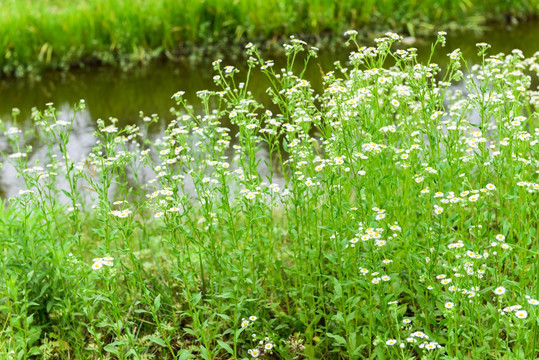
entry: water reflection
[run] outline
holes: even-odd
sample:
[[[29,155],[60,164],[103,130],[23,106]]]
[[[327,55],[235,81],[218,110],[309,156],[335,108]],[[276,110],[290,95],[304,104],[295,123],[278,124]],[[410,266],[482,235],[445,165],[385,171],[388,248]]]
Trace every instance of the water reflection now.
[[[73,121],[75,125],[72,130],[70,136],[67,146],[67,150],[71,158],[76,162],[80,161],[85,157],[95,144],[96,139],[93,135],[95,128],[95,121],[88,110],[83,111],[75,114],[73,108],[68,103],[64,103],[58,107],[58,120],[69,122]],[[0,176],[0,189],[3,197],[7,196],[11,196],[17,193],[19,189],[23,188],[22,180],[17,178],[17,174],[13,166],[8,163],[4,163],[4,168]],[[43,144],[41,141],[34,138],[30,138],[28,143],[33,149],[29,155],[29,164],[43,167],[49,160],[47,144]],[[1,143],[0,151],[7,151],[7,144]],[[49,144],[54,152],[57,149],[56,144]]]

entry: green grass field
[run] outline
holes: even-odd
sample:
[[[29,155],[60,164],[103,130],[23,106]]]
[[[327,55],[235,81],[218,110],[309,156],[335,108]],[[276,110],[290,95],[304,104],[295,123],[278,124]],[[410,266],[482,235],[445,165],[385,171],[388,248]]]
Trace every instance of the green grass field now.
[[[423,33],[441,25],[457,28],[475,28],[489,20],[503,20],[506,15],[521,16],[538,15],[539,2],[535,0],[457,1],[442,0],[430,1],[370,1],[346,0],[337,2],[326,0],[263,1],[259,0],[179,0],[95,0],[77,1],[55,0],[0,0],[0,68],[3,74],[20,76],[47,68],[66,68],[94,62],[121,65],[147,61],[158,56],[176,57],[179,53],[189,54],[202,45],[210,53],[220,49],[230,49],[229,45],[247,41],[260,41],[301,34],[320,36],[335,34],[339,37],[347,29],[360,29],[365,33],[391,30]]]
[[[33,113],[36,129],[22,132],[14,119],[1,124],[4,142],[11,146],[2,156],[20,173],[21,193],[0,205],[0,358],[5,359],[413,359],[534,359],[539,350],[538,119],[539,94],[531,88],[531,75],[538,71],[539,57],[525,58],[518,52],[489,56],[487,44],[477,44],[482,62],[468,69],[459,50],[441,49],[451,60],[446,70],[433,63],[417,63],[414,49],[391,50],[399,36],[390,32],[373,47],[359,47],[350,54],[350,65],[324,74],[325,91],[316,94],[293,64],[311,60],[318,50],[295,38],[284,46],[289,60],[286,70],[273,69],[273,61],[261,58],[256,48],[248,46],[249,73],[242,73],[220,61],[214,62],[215,80],[221,91],[200,91],[196,114],[181,92],[171,94],[178,104],[160,138],[149,137],[147,128],[159,119],[147,117],[138,124],[119,129],[114,122],[98,121],[95,148],[81,160],[67,156],[68,135],[78,124],[57,119],[53,103]],[[250,95],[249,74],[260,71],[267,75],[272,85],[266,93],[281,110],[273,114]],[[34,162],[28,142],[40,142],[48,149],[46,158]],[[444,44],[444,35],[440,33],[434,49]],[[220,124],[231,121],[236,133]]]

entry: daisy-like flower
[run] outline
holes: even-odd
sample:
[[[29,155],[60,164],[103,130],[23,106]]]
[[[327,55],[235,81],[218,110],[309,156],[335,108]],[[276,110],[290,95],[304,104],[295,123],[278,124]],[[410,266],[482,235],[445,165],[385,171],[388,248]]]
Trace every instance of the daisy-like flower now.
[[[244,319],[243,319],[241,323],[241,327],[243,328],[248,326],[249,325],[249,321],[248,321]]]
[[[117,210],[111,211],[111,214],[115,216],[120,218],[124,218],[128,217],[131,212],[130,210],[126,209],[124,210],[120,210],[122,211]]]
[[[254,192],[248,192],[247,194],[246,192],[245,198],[249,199],[250,200],[254,199],[256,197],[256,193]]]
[[[271,343],[267,343],[264,345],[264,349],[267,350],[271,350],[273,348],[273,344]]]
[[[407,319],[403,319],[402,322],[405,324],[410,324],[412,321],[411,320],[406,318]]]
[[[257,320],[257,317],[253,315],[254,316],[250,316],[249,319],[250,321],[254,321]]]
[[[510,312],[519,310],[523,307],[520,305],[512,305],[514,306],[510,306],[503,308],[504,313],[505,312]]]
[[[497,236],[495,237],[497,241],[503,241],[505,240],[505,236],[502,234],[497,234],[499,235],[495,235]]]
[[[176,99],[180,98],[186,93],[183,91],[179,91],[175,93],[171,98]]]
[[[495,294],[497,295],[501,295],[505,294],[506,290],[503,286],[499,286],[501,287],[497,287],[494,291]]]
[[[495,190],[496,188],[497,187],[493,184],[490,183],[488,184],[484,187],[488,190]]]
[[[397,340],[395,339],[390,339],[386,341],[386,345],[391,346],[395,345],[397,342]]]
[[[252,349],[248,350],[248,352],[253,358],[257,358],[260,354],[260,351],[257,349]]]
[[[539,301],[535,299],[530,299],[532,298],[528,299],[528,303],[535,306],[539,305]]]
[[[515,316],[520,319],[524,319],[527,318],[528,314],[526,310],[520,310],[515,312]]]
[[[445,308],[447,309],[451,309],[454,308],[455,304],[452,302],[446,302],[445,304]]]
[[[430,337],[424,333],[420,331],[417,331],[411,334],[412,337],[416,337],[428,339]]]
[[[103,267],[103,263],[99,261],[100,262],[94,262],[92,266],[90,267],[94,270],[97,270],[102,268]]]

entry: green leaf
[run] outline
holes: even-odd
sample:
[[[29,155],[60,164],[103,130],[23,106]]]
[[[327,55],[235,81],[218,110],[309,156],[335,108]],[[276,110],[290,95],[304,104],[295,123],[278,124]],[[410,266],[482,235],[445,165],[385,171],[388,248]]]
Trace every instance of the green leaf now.
[[[333,278],[334,289],[335,291],[336,296],[335,299],[337,299],[342,298],[343,294],[342,286],[341,286],[340,282],[337,278]]]
[[[337,344],[342,345],[346,345],[346,339],[339,335],[335,335],[330,333],[326,333],[327,336],[334,339],[337,343]]]
[[[233,349],[226,343],[225,342],[221,340],[217,340],[218,344],[229,353],[229,354],[234,355]]]
[[[120,352],[116,349],[115,345],[111,344],[107,345],[103,348],[106,352],[107,352],[111,353],[119,357],[120,357]]]
[[[338,311],[335,315],[332,316],[332,320],[334,320],[336,321],[340,324],[344,324],[344,317],[342,312]]]
[[[41,353],[38,347],[35,346],[31,348],[27,354],[28,356],[39,355]]]
[[[195,357],[190,353],[191,352],[185,349],[183,349],[178,352],[179,356],[178,360],[186,360]]]
[[[198,335],[193,329],[187,328],[182,329],[187,333],[196,337],[198,337]]]
[[[160,338],[153,336],[148,336],[148,338],[150,341],[163,347],[165,347],[167,346],[164,340]]]
[[[63,189],[61,190],[68,199],[72,199],[72,194],[67,191]]]
[[[126,354],[126,357],[130,356],[128,355],[133,355],[134,359],[135,358],[139,357],[137,351],[136,353],[135,349],[133,349],[129,350]]]
[[[46,283],[41,289],[39,296],[35,299],[37,299],[41,298],[51,285],[48,283]]]
[[[202,345],[200,347],[200,356],[205,360],[211,360],[210,354],[209,353],[207,349]]]
[[[160,307],[161,303],[161,295],[159,294],[154,300],[154,310],[157,312]]]
[[[192,304],[195,305],[199,303],[202,297],[202,294],[200,293],[195,293],[197,294],[193,294],[192,299]]]
[[[94,304],[98,302],[99,301],[104,301],[109,303],[112,304],[111,300],[101,295],[97,295],[94,299]]]

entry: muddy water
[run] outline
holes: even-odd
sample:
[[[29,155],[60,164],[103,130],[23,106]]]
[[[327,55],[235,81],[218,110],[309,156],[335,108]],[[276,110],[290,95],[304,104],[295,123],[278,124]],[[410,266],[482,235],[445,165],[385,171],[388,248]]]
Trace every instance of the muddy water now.
[[[170,96],[178,90],[185,90],[187,99],[196,104],[196,91],[204,89],[216,89],[212,79],[214,75],[210,59],[205,63],[199,64],[195,67],[184,63],[164,63],[158,62],[126,72],[111,68],[98,68],[80,69],[66,73],[53,72],[44,74],[40,81],[28,79],[12,79],[0,80],[0,119],[10,124],[12,108],[17,108],[21,111],[17,126],[24,129],[34,126],[28,117],[32,107],[44,108],[46,103],[53,102],[60,111],[60,120],[70,120],[73,113],[72,106],[82,99],[86,101],[86,110],[78,115],[70,144],[71,157],[77,159],[87,153],[95,141],[92,135],[97,119],[119,118],[119,125],[138,123],[140,110],[147,114],[157,114],[165,121],[170,120],[169,109],[174,103]],[[454,35],[449,34],[446,47],[437,51],[432,61],[442,64],[447,63],[447,53],[459,47],[471,62],[477,62],[475,43],[484,41],[492,45],[491,54],[502,52],[507,53],[514,49],[521,49],[527,57],[539,50],[539,21],[510,28],[505,26],[492,28],[482,33],[461,33]],[[320,87],[320,67],[326,71],[332,70],[334,61],[339,60],[344,64],[351,49],[343,47],[338,50],[329,51],[321,48],[318,58],[314,60],[306,75],[315,87]],[[20,185],[12,168],[6,165],[0,173],[0,197],[13,196],[18,190]],[[251,83],[256,85],[251,91],[262,102],[268,104],[264,93],[268,85],[261,74],[255,74]],[[427,59],[433,39],[406,44],[417,48],[420,58]],[[245,69],[244,60],[232,62],[225,59],[222,63]],[[268,55],[264,58],[274,58],[277,69],[285,62],[285,58]],[[4,138],[0,136],[0,151],[8,150]],[[39,157],[39,144],[34,144],[34,156]],[[160,127],[156,126],[153,131],[160,131]]]

